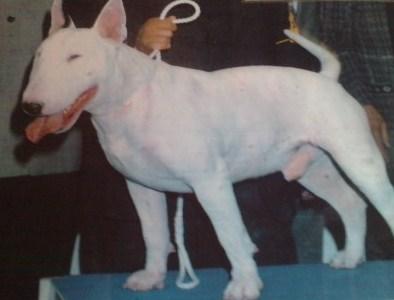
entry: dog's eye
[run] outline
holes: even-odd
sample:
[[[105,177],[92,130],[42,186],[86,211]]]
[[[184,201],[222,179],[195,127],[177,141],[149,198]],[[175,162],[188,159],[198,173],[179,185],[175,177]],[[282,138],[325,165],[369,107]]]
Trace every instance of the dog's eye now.
[[[68,63],[69,62],[70,62],[76,59],[81,57],[81,55],[79,54],[73,54],[71,55],[67,58]]]

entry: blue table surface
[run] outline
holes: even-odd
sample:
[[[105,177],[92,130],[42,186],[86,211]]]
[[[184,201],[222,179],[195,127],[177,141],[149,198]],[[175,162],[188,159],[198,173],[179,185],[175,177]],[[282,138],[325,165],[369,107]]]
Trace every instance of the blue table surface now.
[[[365,263],[355,269],[349,270],[336,270],[321,264],[262,267],[258,269],[265,286],[262,293],[261,299],[268,300],[285,299],[342,300],[394,300],[394,261],[387,261],[383,262],[371,262]],[[129,274],[105,274],[59,277],[51,279],[58,293],[66,300],[75,300],[79,299],[88,300],[157,300],[181,300],[199,300],[222,299],[222,294],[229,278],[228,273],[221,269],[201,269],[196,272],[200,280],[200,285],[191,290],[182,290],[176,287],[175,282],[178,272],[168,272],[165,289],[146,292],[135,292],[121,288]]]

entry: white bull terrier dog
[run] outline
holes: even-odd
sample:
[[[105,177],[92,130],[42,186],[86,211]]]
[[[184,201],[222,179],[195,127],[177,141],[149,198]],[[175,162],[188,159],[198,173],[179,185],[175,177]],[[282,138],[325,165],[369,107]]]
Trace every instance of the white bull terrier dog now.
[[[232,267],[232,278],[224,293],[224,299],[257,299],[263,287],[253,257],[255,248],[241,219],[232,187],[233,182],[281,171],[288,180],[297,180],[310,191],[324,199],[337,210],[343,221],[347,236],[345,248],[331,261],[334,267],[352,268],[364,260],[364,243],[366,228],[365,204],[362,198],[349,186],[335,166],[336,164],[378,210],[394,232],[394,191],[387,177],[384,162],[371,134],[364,110],[337,82],[339,64],[335,57],[326,50],[298,35],[286,33],[318,57],[322,64],[322,72],[316,73],[300,69],[268,66],[243,67],[211,72],[206,72],[174,66],[154,60],[123,43],[126,37],[126,19],[122,0],[109,0],[102,10],[92,28],[78,29],[72,24],[66,28],[61,28],[65,23],[60,1],[55,0],[52,7],[50,35],[37,50],[29,83],[23,95],[23,109],[38,118],[27,127],[27,137],[35,143],[48,133],[59,133],[70,128],[84,110],[90,112],[101,144],[110,163],[125,176],[129,190],[139,215],[147,251],[145,268],[131,275],[126,282],[127,287],[134,290],[147,290],[163,287],[166,271],[167,257],[171,248],[166,211],[165,191],[184,193],[194,192],[211,220]]]

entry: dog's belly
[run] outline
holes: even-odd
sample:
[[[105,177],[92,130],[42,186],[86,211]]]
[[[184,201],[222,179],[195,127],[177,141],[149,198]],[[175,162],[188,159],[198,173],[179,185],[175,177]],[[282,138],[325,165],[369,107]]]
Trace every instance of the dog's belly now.
[[[188,193],[193,192],[192,187],[192,182],[191,177],[194,180],[199,178],[204,179],[209,179],[212,174],[211,170],[206,172],[200,171],[190,171],[194,174],[188,174],[185,172],[172,172],[169,169],[153,164],[148,160],[124,160],[110,154],[108,158],[112,166],[129,180],[133,181],[156,190],[162,191],[184,193]],[[250,178],[254,178],[266,175],[274,172],[278,170],[277,164],[265,164],[264,160],[256,161],[250,159],[246,160],[241,160],[235,163],[232,163],[226,166],[228,168],[229,174],[228,180],[234,183]]]
[[[160,191],[165,191],[185,193],[192,192],[193,180],[205,179],[209,180],[210,176],[214,176],[217,171],[213,166],[223,163],[227,173],[227,179],[234,183],[250,178],[260,177],[279,170],[289,159],[294,151],[287,145],[280,145],[265,147],[263,141],[256,139],[251,143],[244,143],[245,141],[231,147],[232,151],[225,154],[218,151],[215,156],[207,153],[193,153],[193,146],[174,145],[171,149],[160,148],[161,151],[156,148],[154,151],[142,146],[136,147],[128,143],[126,138],[117,138],[116,140],[108,141],[102,145],[108,159],[112,166],[116,169],[128,179],[141,184]],[[191,154],[185,156],[185,153],[191,150]]]

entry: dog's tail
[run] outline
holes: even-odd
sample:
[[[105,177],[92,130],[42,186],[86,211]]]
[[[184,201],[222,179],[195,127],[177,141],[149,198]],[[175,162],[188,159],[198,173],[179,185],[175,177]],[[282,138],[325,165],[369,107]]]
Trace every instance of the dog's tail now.
[[[320,74],[333,79],[338,80],[340,74],[341,68],[340,62],[334,54],[323,46],[313,42],[300,35],[293,32],[289,30],[284,30],[284,32],[288,37],[296,42],[304,48],[309,52],[318,58],[321,64]]]

